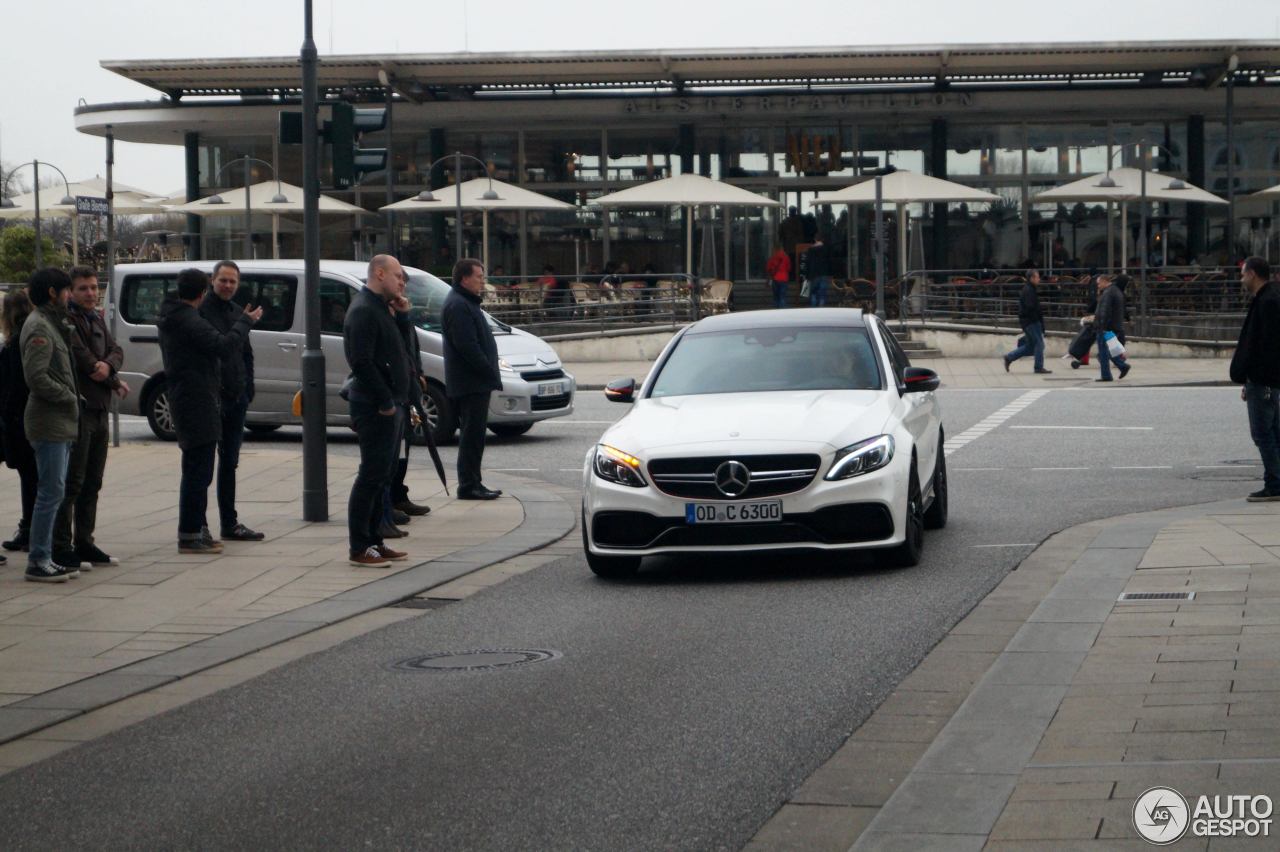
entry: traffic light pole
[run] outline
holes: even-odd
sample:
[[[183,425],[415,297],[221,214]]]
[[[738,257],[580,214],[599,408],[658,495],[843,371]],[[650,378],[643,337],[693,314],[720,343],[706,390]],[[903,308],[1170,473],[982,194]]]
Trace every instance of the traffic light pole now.
[[[317,51],[313,38],[312,0],[304,0],[305,33],[301,51],[303,113],[302,118],[304,213],[304,307],[305,347],[302,358],[303,405],[303,520],[310,522],[328,521],[326,408],[325,389],[325,364],[320,335],[319,272],[319,182],[317,104]]]

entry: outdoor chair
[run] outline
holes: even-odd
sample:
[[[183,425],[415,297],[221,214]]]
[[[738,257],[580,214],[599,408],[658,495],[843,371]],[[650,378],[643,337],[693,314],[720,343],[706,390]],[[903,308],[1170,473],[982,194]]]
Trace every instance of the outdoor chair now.
[[[705,312],[711,314],[726,313],[729,309],[729,299],[734,282],[722,279],[715,279],[706,284],[702,298],[702,304]]]
[[[597,313],[602,300],[599,292],[593,290],[587,282],[581,281],[573,281],[570,285],[572,296],[581,317],[593,316]]]

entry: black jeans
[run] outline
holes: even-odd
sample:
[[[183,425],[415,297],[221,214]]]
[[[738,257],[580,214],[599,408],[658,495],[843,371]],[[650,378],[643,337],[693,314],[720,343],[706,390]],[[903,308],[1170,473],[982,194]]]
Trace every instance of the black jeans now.
[[[206,514],[209,488],[213,479],[217,442],[212,442],[194,447],[181,450],[181,480],[179,494],[179,540],[189,540],[199,538],[207,522]]]
[[[98,497],[103,481],[109,441],[108,414],[107,410],[83,410],[80,417],[78,437],[72,448],[68,466],[63,500],[55,520],[52,543],[54,553],[62,553],[94,545]]]
[[[238,516],[235,506],[236,484],[236,474],[241,447],[243,440],[247,401],[228,405],[224,400],[222,411],[222,436],[217,445],[218,460],[216,481],[217,485],[217,499],[222,530],[230,531],[238,524]]]
[[[464,493],[482,487],[481,464],[484,450],[488,411],[491,391],[454,397],[453,401],[459,418],[459,439],[457,461],[457,492]]]
[[[389,485],[398,453],[398,445],[402,432],[403,407],[396,405],[394,415],[380,415],[375,404],[350,401],[350,412],[352,423],[357,435],[360,452],[360,464],[350,494],[348,506],[349,547],[352,554],[358,554],[370,547],[383,544],[379,531],[382,519],[384,493]]]

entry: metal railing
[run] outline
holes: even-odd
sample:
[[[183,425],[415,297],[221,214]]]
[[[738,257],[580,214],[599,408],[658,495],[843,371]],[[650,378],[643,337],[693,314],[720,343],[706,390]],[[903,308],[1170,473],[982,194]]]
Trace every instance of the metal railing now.
[[[725,312],[729,309],[726,291],[722,297],[714,282],[695,288],[691,276],[679,274],[603,276],[596,275],[575,279],[569,276],[555,276],[554,286],[543,277],[504,276],[489,280],[482,305],[497,320],[541,336],[548,336],[639,328],[676,328],[709,313]]]
[[[1145,286],[1135,275],[1125,291],[1125,306],[1128,329],[1134,336],[1195,341],[1235,341],[1246,311],[1248,298],[1236,272],[1212,271],[1149,274]],[[895,310],[888,311],[894,318],[1007,328],[1018,324],[1018,301],[1025,279],[1021,274],[995,273],[989,270],[918,270],[886,286],[886,306],[892,295]],[[1095,278],[1085,275],[1043,275],[1037,291],[1047,330],[1075,331],[1096,291]]]

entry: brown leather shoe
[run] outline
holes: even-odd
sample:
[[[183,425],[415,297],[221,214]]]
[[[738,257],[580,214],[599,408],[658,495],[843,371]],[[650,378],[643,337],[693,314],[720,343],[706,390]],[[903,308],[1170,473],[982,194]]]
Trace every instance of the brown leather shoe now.
[[[390,559],[382,554],[377,548],[372,546],[361,552],[349,554],[349,563],[354,566],[361,567],[385,567],[390,565]]]
[[[401,561],[407,559],[408,553],[395,550],[384,544],[382,545],[375,545],[374,548],[385,558],[392,561]]]

